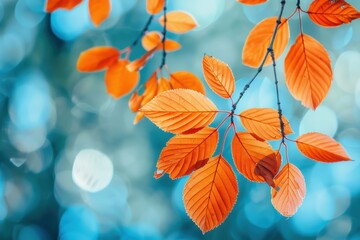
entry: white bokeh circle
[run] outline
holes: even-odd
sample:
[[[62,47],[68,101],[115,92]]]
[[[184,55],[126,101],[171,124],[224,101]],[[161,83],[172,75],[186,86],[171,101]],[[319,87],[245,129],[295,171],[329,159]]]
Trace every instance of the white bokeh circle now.
[[[73,165],[72,174],[73,180],[77,186],[86,191],[91,192],[97,192],[103,189],[108,186],[113,176],[113,165],[111,161],[108,156],[101,152],[97,150],[91,149],[83,149],[78,153],[76,157]]]

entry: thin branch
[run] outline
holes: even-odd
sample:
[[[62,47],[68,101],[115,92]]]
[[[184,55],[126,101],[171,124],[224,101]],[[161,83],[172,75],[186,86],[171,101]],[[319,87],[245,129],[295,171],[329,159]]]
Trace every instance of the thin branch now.
[[[166,27],[167,23],[167,0],[165,0],[164,3],[163,11],[164,17],[164,21],[163,32],[162,43],[162,60],[161,64],[159,68],[161,69],[165,66],[166,62],[166,54],[167,56],[165,45],[167,29]]]
[[[273,64],[273,68],[275,83],[277,100],[278,112],[280,124],[280,128],[282,136],[282,140],[281,143],[285,143],[285,138],[284,123],[282,117],[283,116],[282,113],[281,105],[279,91],[277,74],[276,67],[276,62],[273,49],[272,49],[270,53]]]
[[[282,0],[281,3],[281,9],[277,19],[275,28],[269,46],[265,55],[256,73],[252,79],[245,85],[237,100],[233,105],[232,108],[232,112],[231,121],[233,124],[233,115],[236,109],[237,105],[245,93],[262,70],[266,60],[270,53],[273,49],[273,47],[276,35],[277,35],[278,29],[281,23],[281,18],[282,18],[286,2],[286,0]]]
[[[141,38],[142,38],[147,31],[154,17],[154,15],[151,15],[145,25],[143,29],[139,35],[130,46],[130,49],[136,46]]]

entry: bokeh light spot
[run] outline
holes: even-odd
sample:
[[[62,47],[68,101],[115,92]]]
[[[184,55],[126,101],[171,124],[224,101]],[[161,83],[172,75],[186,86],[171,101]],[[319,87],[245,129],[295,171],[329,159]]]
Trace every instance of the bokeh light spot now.
[[[97,150],[91,149],[84,149],[78,153],[75,159],[72,172],[73,179],[76,184],[82,189],[89,192],[96,192],[101,190],[105,188],[110,182],[113,176],[113,165],[110,159],[106,155],[101,152]]]
[[[51,27],[55,35],[61,39],[67,41],[73,40],[78,37],[93,26],[88,16],[88,7],[87,3],[83,2],[71,10],[70,11],[66,10],[57,10],[51,14]]]
[[[224,9],[224,4],[225,4],[223,0],[195,0],[197,1],[190,0],[182,0],[180,1],[169,1],[171,9],[182,10],[187,12],[193,15],[196,20],[199,24],[199,26],[193,30],[198,31],[203,29],[210,25],[217,20],[222,13]],[[207,9],[204,12],[204,6]]]
[[[309,109],[302,119],[299,128],[299,135],[304,134],[310,132],[319,132],[327,135],[331,137],[333,137],[337,131],[338,124],[337,117],[333,110],[325,106],[320,106],[314,111]]]

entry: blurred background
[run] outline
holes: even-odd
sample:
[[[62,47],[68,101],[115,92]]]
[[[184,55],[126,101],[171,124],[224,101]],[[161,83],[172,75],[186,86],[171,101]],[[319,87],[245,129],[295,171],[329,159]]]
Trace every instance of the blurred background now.
[[[163,132],[146,119],[133,126],[134,115],[127,107],[128,97],[116,101],[106,94],[102,73],[83,74],[76,71],[76,61],[81,51],[94,46],[109,45],[124,49],[137,37],[148,18],[145,8],[145,0],[112,0],[111,17],[98,28],[94,28],[89,19],[86,1],[70,11],[59,10],[50,15],[44,12],[45,0],[0,0],[0,235],[0,239],[35,240],[64,239],[283,239],[360,239],[360,25],[360,21],[334,28],[320,28],[303,15],[304,32],[313,36],[327,48],[332,61],[334,80],[327,98],[316,111],[306,109],[291,97],[285,86],[283,76],[283,55],[278,62],[281,96],[284,114],[290,121],[295,134],[289,136],[294,139],[301,134],[312,131],[322,132],[337,139],[355,161],[332,164],[317,163],[302,156],[293,143],[289,143],[289,159],[303,171],[307,184],[307,196],[295,216],[288,219],[281,216],[271,205],[269,188],[266,184],[252,183],[237,173],[240,192],[235,207],[225,222],[219,227],[204,235],[187,216],[183,206],[182,191],[187,178],[171,181],[167,175],[158,180],[153,179],[158,154],[172,135]],[[229,63],[236,77],[236,96],[256,70],[242,66],[241,61],[242,46],[250,29],[261,20],[279,14],[279,0],[256,6],[245,6],[230,0],[169,0],[169,9],[180,9],[191,12],[201,27],[182,36],[169,34],[170,38],[176,39],[184,46],[179,52],[169,54],[167,60],[170,71],[186,70],[194,73],[203,79],[201,63],[204,52]],[[272,68],[265,68],[240,102],[238,111],[253,107],[277,107]],[[141,82],[145,81],[160,64],[162,57],[157,54],[141,72]],[[230,103],[217,96],[207,87],[207,93],[220,109],[231,109]],[[291,44],[300,31],[296,15],[291,21]],[[295,8],[295,1],[288,1],[284,16],[289,16]],[[225,144],[225,158],[232,164],[229,139]],[[145,52],[139,45],[132,54],[132,60]],[[360,10],[359,0],[348,0],[352,5]],[[158,22],[153,22],[149,29],[161,30]],[[302,7],[306,10],[311,0],[302,0]],[[216,127],[221,117],[213,123]]]

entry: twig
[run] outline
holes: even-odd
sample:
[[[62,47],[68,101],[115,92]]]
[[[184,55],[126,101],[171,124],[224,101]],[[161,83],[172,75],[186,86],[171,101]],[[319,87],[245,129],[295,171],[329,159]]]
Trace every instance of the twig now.
[[[275,83],[277,100],[278,112],[280,124],[280,128],[282,136],[282,140],[281,143],[285,144],[285,138],[284,123],[282,117],[282,112],[280,98],[279,94],[278,81],[276,69],[276,62],[273,49],[271,49],[270,54],[272,61]]]
[[[143,29],[139,35],[130,46],[130,49],[136,46],[141,38],[142,38],[148,29],[154,17],[154,15],[151,15],[145,25]]]
[[[167,7],[167,0],[165,0],[164,3],[163,11],[164,17],[164,24],[163,28],[162,47],[162,60],[161,64],[159,68],[161,69],[165,66],[166,62],[166,54],[167,56],[165,45],[167,29],[166,27],[167,21],[167,13],[166,15]]]
[[[231,121],[233,124],[233,115],[236,109],[237,105],[245,93],[262,70],[266,60],[270,53],[273,49],[273,45],[275,40],[276,34],[277,36],[278,29],[281,23],[281,19],[283,15],[284,8],[286,3],[286,0],[282,0],[281,3],[281,9],[277,19],[275,28],[269,46],[265,55],[256,73],[252,79],[245,85],[236,102],[233,104],[232,109],[232,114]]]

